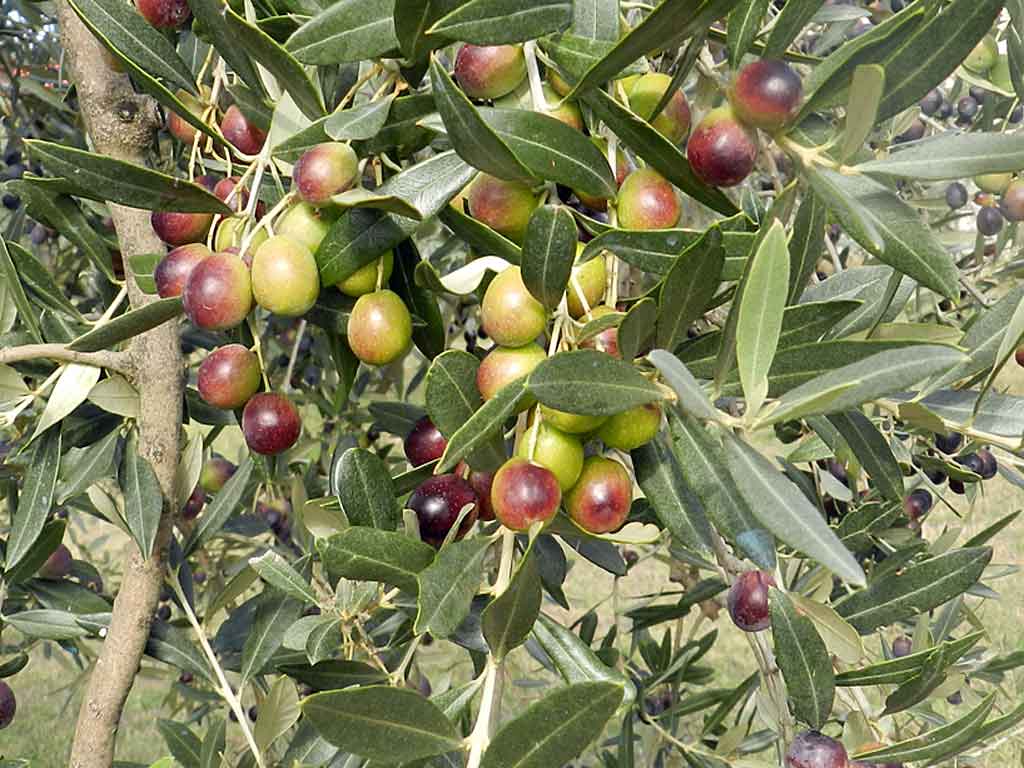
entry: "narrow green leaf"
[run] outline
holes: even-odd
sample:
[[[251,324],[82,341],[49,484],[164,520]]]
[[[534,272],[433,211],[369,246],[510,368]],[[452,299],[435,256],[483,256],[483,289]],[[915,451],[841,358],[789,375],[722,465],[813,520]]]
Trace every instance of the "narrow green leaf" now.
[[[436,35],[477,45],[493,45],[523,42],[542,37],[566,28],[572,19],[573,3],[566,0],[531,0],[525,3],[518,0],[471,0],[460,5],[436,22],[428,31],[428,35]]]
[[[825,224],[828,218],[828,213],[821,201],[811,190],[807,190],[796,212],[796,218],[793,222],[793,233],[789,240],[789,297],[786,304],[795,304],[806,287],[812,273],[817,267],[825,241]]]
[[[327,117],[323,124],[323,132],[335,141],[365,140],[373,138],[386,124],[395,96],[386,97],[344,110],[336,111]]]
[[[452,723],[439,708],[412,690],[388,686],[368,686],[360,688],[314,694],[302,702],[302,712],[326,740],[345,751],[382,763],[405,762],[460,749],[461,741]]]
[[[615,182],[606,159],[596,145],[580,132],[548,114],[518,109],[480,107],[477,112],[492,130],[508,147],[521,164],[535,177],[556,182],[596,197],[613,198],[616,192]],[[447,129],[447,122],[438,125],[436,121],[424,120],[420,124],[433,129]]]
[[[876,123],[876,117],[885,86],[885,69],[879,65],[862,65],[855,68],[846,110],[846,121],[842,143],[839,153],[839,161],[846,162],[861,149]]]
[[[277,590],[268,589],[261,594],[251,628],[247,634],[242,652],[241,675],[242,686],[255,675],[259,674],[283,643],[285,632],[301,616],[304,605],[301,601],[293,600]]]
[[[155,473],[149,462],[138,453],[137,437],[133,434],[127,442],[121,468],[121,484],[124,494],[124,508],[125,521],[144,558],[148,560],[152,553],[163,508],[163,495]]]
[[[750,48],[760,28],[768,7],[768,0],[752,0],[751,2],[743,3],[735,7],[729,14],[727,28],[727,45],[729,53],[729,62],[732,70],[737,71],[744,56]]]
[[[593,40],[600,40],[613,42],[619,38],[620,26],[618,15],[619,9],[616,0],[575,0],[572,4],[573,18],[570,30],[574,35]]]
[[[376,454],[361,448],[351,448],[342,455],[338,471],[337,492],[343,510],[352,526],[366,526],[387,530],[395,530],[401,519],[401,512],[396,502],[390,474],[385,464]]]
[[[632,361],[645,350],[653,335],[657,320],[657,304],[653,298],[646,298],[632,305],[629,310],[622,319],[618,327],[617,339],[619,350],[619,357],[626,361]]]
[[[986,718],[993,707],[997,693],[994,691],[982,700],[980,704],[962,717],[944,726],[933,729],[921,735],[890,746],[857,755],[858,759],[909,762],[926,761],[930,764],[939,762],[958,753],[974,740],[975,736],[981,731]]]
[[[223,717],[215,716],[210,723],[202,743],[200,759],[200,768],[220,768],[226,744],[226,722]]]
[[[497,438],[503,438],[504,425],[519,409],[520,404],[526,396],[523,378],[510,383],[504,387],[492,398],[483,404],[449,439],[435,473],[442,473],[450,471],[461,461]]]
[[[612,78],[628,65],[653,50],[666,48],[703,30],[716,20],[724,16],[737,4],[736,0],[700,0],[694,3],[663,2],[619,41],[609,53],[589,68],[575,85],[569,97],[591,90]]]
[[[217,52],[221,55],[233,71],[251,88],[262,92],[262,82],[256,66],[246,51],[232,36],[231,29],[223,13],[224,7],[222,0],[189,0],[189,6],[196,21],[205,31],[205,37],[213,42]]]
[[[278,42],[257,26],[251,24],[225,1],[221,0],[220,13],[227,25],[227,30],[242,48],[246,51],[276,79],[278,83],[292,98],[296,106],[312,121],[324,115],[323,101],[318,88],[313,82],[302,65]]]
[[[270,585],[298,600],[307,603],[317,603],[317,598],[309,584],[283,557],[272,550],[268,550],[260,556],[251,558],[247,561],[251,568]]]
[[[765,527],[792,547],[815,559],[839,577],[853,584],[860,585],[865,583],[864,573],[857,561],[824,520],[819,510],[812,504],[798,487],[758,452],[740,440],[727,434],[726,445],[729,470],[737,486],[756,516]]]
[[[956,296],[958,289],[958,275],[955,265],[946,250],[911,207],[885,187],[863,175],[849,176],[826,169],[806,169],[806,176],[813,189],[826,203],[852,237],[870,253],[892,267],[945,296]]]
[[[431,365],[427,373],[425,402],[427,411],[431,419],[445,437],[449,439],[468,421],[481,406],[483,402],[475,383],[479,360],[463,350],[450,350],[438,356]],[[495,436],[483,446],[476,449],[469,459],[470,465],[482,471],[493,471],[502,465],[507,457],[503,437]]]
[[[27,249],[13,242],[8,242],[8,249],[21,281],[41,304],[58,312],[63,313],[80,322],[84,322],[84,318],[68,298],[65,292],[56,283],[49,270]]]
[[[593,110],[595,115],[609,126],[613,132],[651,166],[687,195],[713,210],[730,217],[739,211],[734,204],[719,190],[703,183],[695,176],[684,153],[643,119],[602,91],[596,90],[584,96],[583,101]],[[662,4],[661,8],[672,6],[683,7],[667,2]]]
[[[71,197],[54,190],[53,185],[29,179],[7,182],[6,188],[21,198],[31,216],[58,231],[84,252],[95,267],[109,280],[115,280],[110,252],[104,239],[92,228],[76,202]],[[15,283],[10,283],[12,290],[19,290]],[[20,297],[16,291],[13,295],[16,303]],[[2,259],[3,246],[0,244],[0,259]]]
[[[202,747],[200,740],[186,725],[174,721],[163,719],[157,719],[157,727],[175,760],[186,768],[200,768]]]
[[[526,389],[544,404],[557,409],[585,415],[611,415],[625,411],[636,406],[664,399],[664,395],[657,385],[644,377],[631,365],[594,349],[559,353],[540,363],[527,378]]]
[[[899,685],[912,679],[922,672],[935,649],[930,648],[907,656],[875,663],[862,668],[843,672],[836,676],[837,685],[848,686]],[[978,631],[955,640],[948,641],[937,646],[946,649],[947,657],[955,661],[959,659],[983,637],[985,633]]]
[[[418,606],[415,628],[417,634],[429,632],[436,638],[445,638],[452,634],[469,612],[471,601],[478,591],[483,570],[483,562],[491,542],[482,536],[447,544],[438,554],[431,565],[417,575],[419,585]]]
[[[29,552],[42,532],[54,501],[54,493],[60,465],[62,438],[59,426],[48,429],[36,444],[30,465],[26,473],[23,487],[19,497],[17,510],[14,514],[10,532],[6,544],[5,571],[14,568]]]
[[[749,408],[756,414],[768,393],[768,376],[780,337],[787,290],[789,282],[789,258],[785,232],[781,223],[775,219],[752,259],[738,310],[736,353],[740,378]]]
[[[42,343],[43,339],[37,316],[30,303],[19,278],[17,270],[13,262],[7,241],[4,237],[0,236],[0,273],[7,292],[17,309],[17,313],[32,339],[38,343]]]
[[[764,49],[761,55],[765,58],[781,58],[787,49],[811,20],[820,7],[824,4],[824,0],[788,0],[785,4],[775,20]]]
[[[183,547],[186,557],[219,532],[233,513],[237,512],[242,498],[246,490],[254,465],[252,458],[248,457],[238,467],[236,471],[216,495],[201,515]]]
[[[770,599],[771,626],[776,658],[786,684],[788,697],[796,717],[816,730],[821,728],[828,719],[832,709],[835,692],[835,681],[831,657],[824,643],[811,620],[801,615],[786,594],[776,589],[772,589]]]
[[[885,93],[878,110],[877,119],[884,120],[915,104],[933,88],[952,74],[980,40],[990,31],[1003,6],[1003,0],[954,0],[917,29],[912,37],[890,57],[885,60],[886,82]],[[935,45],[938,40],[944,41],[943,45]]]
[[[943,683],[946,679],[949,668],[955,659],[949,657],[947,646],[942,645],[936,648],[930,655],[920,674],[902,684],[886,697],[883,715],[891,714],[905,710],[926,700],[931,693]]]
[[[622,703],[628,705],[635,699],[636,691],[632,683],[619,671],[609,667],[602,662],[594,651],[579,635],[542,613],[533,627],[533,635],[566,683],[573,684],[588,682],[603,682],[615,684],[622,688]]]
[[[71,4],[74,11],[90,28],[100,33],[100,39],[110,48],[129,58],[153,77],[161,79],[171,86],[183,89],[193,94],[197,93],[194,77],[186,64],[182,61],[170,40],[157,29],[150,24],[133,8],[116,0],[75,0]]]
[[[992,556],[992,550],[987,547],[954,550],[912,566],[899,574],[875,581],[866,589],[854,593],[837,604],[835,610],[862,634],[867,634],[879,627],[905,620],[932,609],[964,593],[977,582]]]
[[[394,25],[395,0],[341,0],[315,16],[298,29],[288,40],[285,47],[302,63],[317,65],[332,64],[376,58],[398,48]]]
[[[677,395],[677,403],[683,411],[703,420],[718,420],[719,414],[695,378],[681,361],[669,352],[659,349],[651,352],[647,357],[659,370],[667,383]]]
[[[75,195],[105,202],[109,201],[136,208],[142,208],[154,211],[169,211],[230,214],[230,210],[221,200],[199,185],[121,160],[50,142],[32,139],[25,142],[28,152],[54,176],[63,176],[72,186]]]
[[[673,540],[683,547],[695,551],[709,551],[712,533],[701,504],[685,479],[678,460],[664,436],[659,435],[644,445],[632,451],[631,456],[637,483],[652,506],[663,526],[672,534]]]
[[[519,246],[496,232],[489,227],[466,215],[452,206],[447,206],[439,213],[439,218],[454,234],[479,253],[494,255],[507,261],[511,264],[517,265],[521,264],[521,250]]]
[[[414,595],[418,589],[416,576],[434,560],[434,551],[432,547],[397,531],[354,526],[316,543],[316,547],[334,584],[339,579],[349,579],[357,581],[380,582],[395,586]]]
[[[419,221],[394,214],[358,208],[347,211],[334,223],[315,254],[320,271],[322,284],[334,284],[348,277],[409,237],[420,225]],[[405,200],[422,214],[423,221],[435,216],[478,173],[452,152],[445,152],[421,162],[390,178],[375,191],[382,195],[394,195]]]
[[[482,630],[492,654],[499,659],[526,641],[539,614],[542,598],[541,582],[536,557],[531,548],[520,562],[507,589],[485,608],[482,615]]]
[[[481,764],[482,768],[548,768],[570,762],[601,734],[606,723],[622,701],[623,686],[607,682],[588,682],[574,684],[555,691],[529,707],[525,712],[503,726],[488,746]]]
[[[727,467],[725,453],[720,443],[691,416],[684,414],[670,414],[669,424],[673,447],[684,479],[697,496],[706,514],[716,529],[762,569],[774,570],[776,562],[775,544],[772,536],[754,515]]]
[[[555,310],[561,301],[568,283],[576,253],[577,229],[574,219],[565,207],[546,205],[534,210],[530,216],[523,244],[521,265],[523,281],[530,293],[549,310]]]
[[[711,227],[700,239],[682,251],[666,276],[659,295],[659,314],[656,335],[656,346],[672,351],[687,338],[687,330],[691,323],[702,316],[718,289],[725,260],[725,250],[722,245],[722,235],[717,227]]]
[[[453,147],[463,160],[481,170],[502,179],[519,181],[530,184],[536,183],[536,178],[519,160],[509,147],[495,132],[481,116],[474,106],[439,63],[436,57],[431,57],[430,74],[435,102]]]
[[[706,231],[683,229],[653,230],[632,230],[610,229],[588,242],[581,255],[581,261],[586,261],[605,250],[612,251],[618,258],[646,272],[660,276],[668,274],[684,252],[706,235]],[[735,280],[742,270],[755,237],[754,233],[726,230],[726,221],[720,221],[717,226],[722,238],[726,262],[722,280]],[[732,222],[742,217],[726,220]]]
[[[429,291],[415,282],[415,270],[422,262],[419,253],[410,239],[396,247],[394,269],[389,285],[401,298],[412,314],[424,322],[424,326],[413,326],[413,342],[428,360],[432,360],[445,351],[446,345],[446,325],[436,297]]]
[[[180,296],[152,301],[138,308],[130,311],[78,337],[68,345],[70,349],[81,352],[93,352],[111,348],[117,344],[141,334],[179,316],[183,312]]]
[[[934,345],[916,345],[905,348],[879,352],[862,360],[825,373],[787,392],[779,401],[777,407],[768,414],[765,423],[775,423],[817,413],[835,413],[845,411],[865,403],[908,388],[916,382],[949,369],[964,359],[964,355],[955,349]]]
[[[838,431],[852,451],[861,465],[869,474],[873,483],[886,499],[896,502],[902,502],[904,494],[903,475],[888,442],[871,421],[861,411],[848,411],[831,415],[827,418]]]
[[[958,179],[988,173],[1004,173],[1024,166],[1024,136],[1016,133],[959,133],[955,134],[941,134],[896,150],[886,158],[862,163],[854,167],[861,173],[886,178],[912,178],[922,180]]]

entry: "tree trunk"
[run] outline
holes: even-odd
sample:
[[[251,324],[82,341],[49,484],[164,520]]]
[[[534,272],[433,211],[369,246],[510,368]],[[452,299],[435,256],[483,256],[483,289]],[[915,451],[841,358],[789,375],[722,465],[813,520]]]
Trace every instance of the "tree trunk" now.
[[[163,582],[167,550],[178,505],[174,487],[179,454],[182,393],[182,361],[177,326],[171,321],[136,338],[131,347],[136,385],[140,394],[139,453],[151,463],[163,491],[163,512],[152,558],[143,558],[136,548],[126,560],[122,581],[114,603],[112,619],[80,709],[70,761],[71,768],[109,768],[114,760],[117,731],[122,711],[138,671]],[[59,19],[63,44],[87,132],[97,152],[144,166],[160,117],[153,100],[135,93],[127,75],[117,69],[111,56],[81,22],[65,0],[59,2]],[[162,252],[164,247],[151,228],[148,211],[113,205],[109,206],[126,265],[133,254]],[[136,308],[152,300],[136,286],[129,269],[127,278],[130,303]]]

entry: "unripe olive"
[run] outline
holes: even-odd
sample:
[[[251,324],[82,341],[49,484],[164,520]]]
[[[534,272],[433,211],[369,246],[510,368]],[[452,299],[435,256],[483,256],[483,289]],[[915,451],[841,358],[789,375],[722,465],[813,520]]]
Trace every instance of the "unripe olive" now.
[[[659,405],[652,403],[648,403],[630,409],[608,418],[598,431],[598,437],[609,447],[624,451],[630,451],[652,440],[660,429],[662,413]]]
[[[572,276],[567,287],[567,308],[571,317],[578,319],[584,315],[590,309],[595,308],[604,296],[607,282],[607,272],[605,258],[598,256],[572,269]],[[584,297],[586,301],[584,306]]]
[[[651,167],[635,170],[627,176],[620,187],[617,204],[618,222],[621,227],[627,229],[662,229],[674,227],[678,221],[680,214],[680,204],[674,188],[670,182]]]
[[[266,139],[266,133],[250,122],[236,105],[231,105],[226,111],[222,120],[220,128],[223,135],[234,147],[244,154],[255,155],[261,151]]]
[[[633,81],[627,93],[630,109],[643,119],[648,120],[664,94],[669,87],[672,79],[669,75],[661,73],[647,73]],[[678,144],[684,140],[689,132],[691,116],[688,102],[682,90],[677,87],[672,96],[651,124],[655,129],[673,143]]]
[[[188,277],[195,266],[213,253],[203,243],[191,243],[173,249],[157,264],[153,274],[158,294],[162,299],[181,295]]]
[[[214,249],[219,252],[225,252],[232,248],[240,248],[244,237],[246,217],[241,215],[224,218],[218,223],[214,237]],[[269,237],[265,229],[261,229],[251,238],[248,251],[253,254]]]
[[[515,455],[524,458],[549,469],[556,477],[562,492],[566,491],[574,485],[583,467],[584,455],[582,443],[576,437],[566,433],[545,422],[535,420],[523,435],[516,448]]]
[[[275,314],[293,317],[304,315],[314,305],[319,295],[319,271],[313,254],[305,247],[282,235],[275,235],[265,242],[256,250],[252,265],[252,289],[255,300],[262,307]]]
[[[1013,174],[1008,172],[1006,173],[997,173],[981,174],[974,177],[974,182],[982,191],[994,194],[1002,194],[1008,187],[1013,180]]]
[[[176,112],[168,111],[166,120],[168,132],[184,144],[192,144],[200,131]],[[180,102],[186,107],[188,112],[198,118],[201,117],[204,107],[203,103],[195,95],[183,90],[178,90],[175,95]]]
[[[491,487],[491,502],[496,519],[507,528],[517,531],[527,531],[535,522],[548,522],[557,512],[562,497],[557,479],[551,471],[517,456],[506,461],[495,475]]]
[[[761,59],[741,68],[732,86],[729,96],[732,107],[739,119],[748,125],[772,132],[779,130],[792,120],[798,113],[802,98],[802,83],[798,74],[783,60]]]
[[[261,380],[261,370],[258,356],[241,344],[231,344],[219,348],[210,353],[199,366],[197,384],[201,397],[208,403],[218,408],[229,410],[241,407],[254,395],[259,388]]]
[[[547,357],[545,351],[538,344],[529,344],[524,346],[514,348],[504,347],[495,347],[484,359],[478,368],[476,380],[478,389],[484,400],[489,400],[508,384],[527,375]],[[524,397],[524,402],[520,404],[520,410],[525,410],[531,403]]]
[[[513,91],[526,78],[526,66],[525,57],[521,46],[511,45],[479,46],[466,44],[458,50],[454,68],[455,79],[469,97],[480,99],[494,99]]]
[[[265,392],[254,395],[247,403],[243,412],[242,429],[246,442],[250,449],[257,453],[265,455],[277,455],[293,446],[301,433],[301,422],[299,414],[293,403],[282,394]]]
[[[579,526],[592,533],[607,533],[615,531],[622,527],[628,517],[632,500],[632,481],[626,469],[617,461],[599,456],[587,457],[577,481],[565,497],[565,507],[570,516]]]
[[[566,101],[559,104],[560,98],[556,92],[547,84],[542,84],[542,91],[547,102],[552,108],[546,110],[545,114],[556,119],[575,130],[582,131],[584,126],[581,110],[575,101]]]
[[[475,218],[497,232],[516,242],[521,242],[525,233],[530,216],[537,204],[537,200],[528,186],[519,182],[502,180],[490,175],[481,173],[469,186],[467,198],[470,213]]]
[[[348,341],[353,352],[362,362],[372,365],[385,365],[403,356],[409,348],[412,334],[412,323],[409,311],[398,295],[387,289],[359,296],[353,308],[348,323]]]
[[[523,282],[520,267],[511,265],[493,278],[484,294],[480,315],[483,329],[499,346],[518,347],[534,341],[545,329],[547,322],[547,313],[542,304],[531,295]]]
[[[735,186],[744,180],[754,168],[758,152],[757,139],[753,132],[740,123],[730,106],[726,105],[712,110],[698,123],[687,145],[687,156],[694,173],[707,184],[719,187]]]
[[[393,271],[394,256],[392,251],[387,251],[384,255],[357,270],[348,277],[336,284],[337,289],[346,295],[356,297],[369,293],[376,290],[378,279],[378,272],[381,271],[381,284],[386,285]]]
[[[238,256],[228,253],[214,253],[195,266],[188,277],[182,296],[184,312],[197,327],[211,330],[223,330],[235,327],[245,319],[252,307],[252,290],[249,270]]]
[[[140,14],[153,26],[160,29],[176,29],[184,25],[191,17],[191,10],[186,0],[136,0],[136,6]]]
[[[564,432],[571,434],[585,434],[595,431],[608,417],[577,414],[570,413],[551,408],[545,405],[540,405],[544,421]]]
[[[17,705],[16,698],[13,691],[5,680],[0,680],[0,731],[10,725],[16,715]]]
[[[315,253],[326,236],[331,226],[337,218],[337,213],[329,208],[316,208],[306,202],[298,202],[289,208],[279,221],[275,223],[275,233],[286,236]]]
[[[615,156],[615,173],[616,187],[620,186],[627,176],[630,170],[628,161],[620,146],[616,146]],[[583,205],[595,211],[606,211],[608,199],[601,197],[595,197],[574,189],[574,194]],[[591,140],[601,151],[604,157],[608,158],[608,141],[601,137],[592,136]]]
[[[358,157],[349,144],[340,142],[329,142],[320,144],[306,151],[294,165],[292,179],[299,196],[305,201],[315,205],[321,205],[330,201],[331,197],[353,187],[358,177]]]
[[[37,571],[38,578],[49,580],[61,580],[68,576],[71,572],[73,559],[69,550],[62,542],[52,554],[44,562]]]
[[[202,242],[205,238],[213,218],[212,214],[202,213],[191,213],[156,211],[151,214],[151,224],[155,232],[162,241],[173,246],[180,246],[185,244]]]
[[[618,327],[609,327],[579,343],[581,348],[594,349],[616,358],[620,357],[618,338]],[[604,304],[593,308],[590,313],[584,316],[583,321],[588,322],[616,311]]]
[[[215,455],[203,464],[200,479],[200,486],[205,493],[214,494],[220,491],[224,485],[233,475],[237,469],[236,465],[222,456]]]

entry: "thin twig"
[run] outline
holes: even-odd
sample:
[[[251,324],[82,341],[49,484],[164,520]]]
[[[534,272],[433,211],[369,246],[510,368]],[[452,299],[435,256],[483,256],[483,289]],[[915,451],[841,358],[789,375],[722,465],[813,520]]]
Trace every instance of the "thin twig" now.
[[[81,352],[73,350],[62,344],[46,343],[24,345],[0,350],[0,364],[8,364],[30,360],[47,359],[67,363],[72,363],[108,369],[129,376],[132,369],[130,356],[127,352],[115,351]]]

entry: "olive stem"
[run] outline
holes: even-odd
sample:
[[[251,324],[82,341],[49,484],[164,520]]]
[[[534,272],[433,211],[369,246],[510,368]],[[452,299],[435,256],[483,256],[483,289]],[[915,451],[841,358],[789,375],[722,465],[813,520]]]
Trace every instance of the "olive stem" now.
[[[304,317],[300,322],[296,333],[296,337],[291,350],[282,388],[283,393],[288,393],[291,388],[291,382],[300,346],[304,336],[307,326],[307,322]]]
[[[262,755],[256,743],[240,701],[233,691],[222,669],[188,600],[184,594],[176,574],[169,581],[190,623],[198,638],[203,651],[217,678],[221,695],[227,702],[234,713],[243,732],[249,748],[259,768],[265,768],[265,763]]]
[[[491,652],[487,658],[481,704],[474,727],[467,741],[469,752],[467,768],[479,768],[485,751],[490,741],[491,721],[497,698],[498,678],[501,662]],[[502,534],[501,553],[497,578],[492,591],[494,598],[500,597],[507,588],[511,579],[512,562],[515,548],[515,533],[509,529],[503,529]]]
[[[126,375],[131,373],[130,356],[127,352],[114,351],[82,352],[73,350],[62,344],[29,344],[0,350],[0,365],[39,359],[49,359],[64,363],[71,363],[107,369]]]

